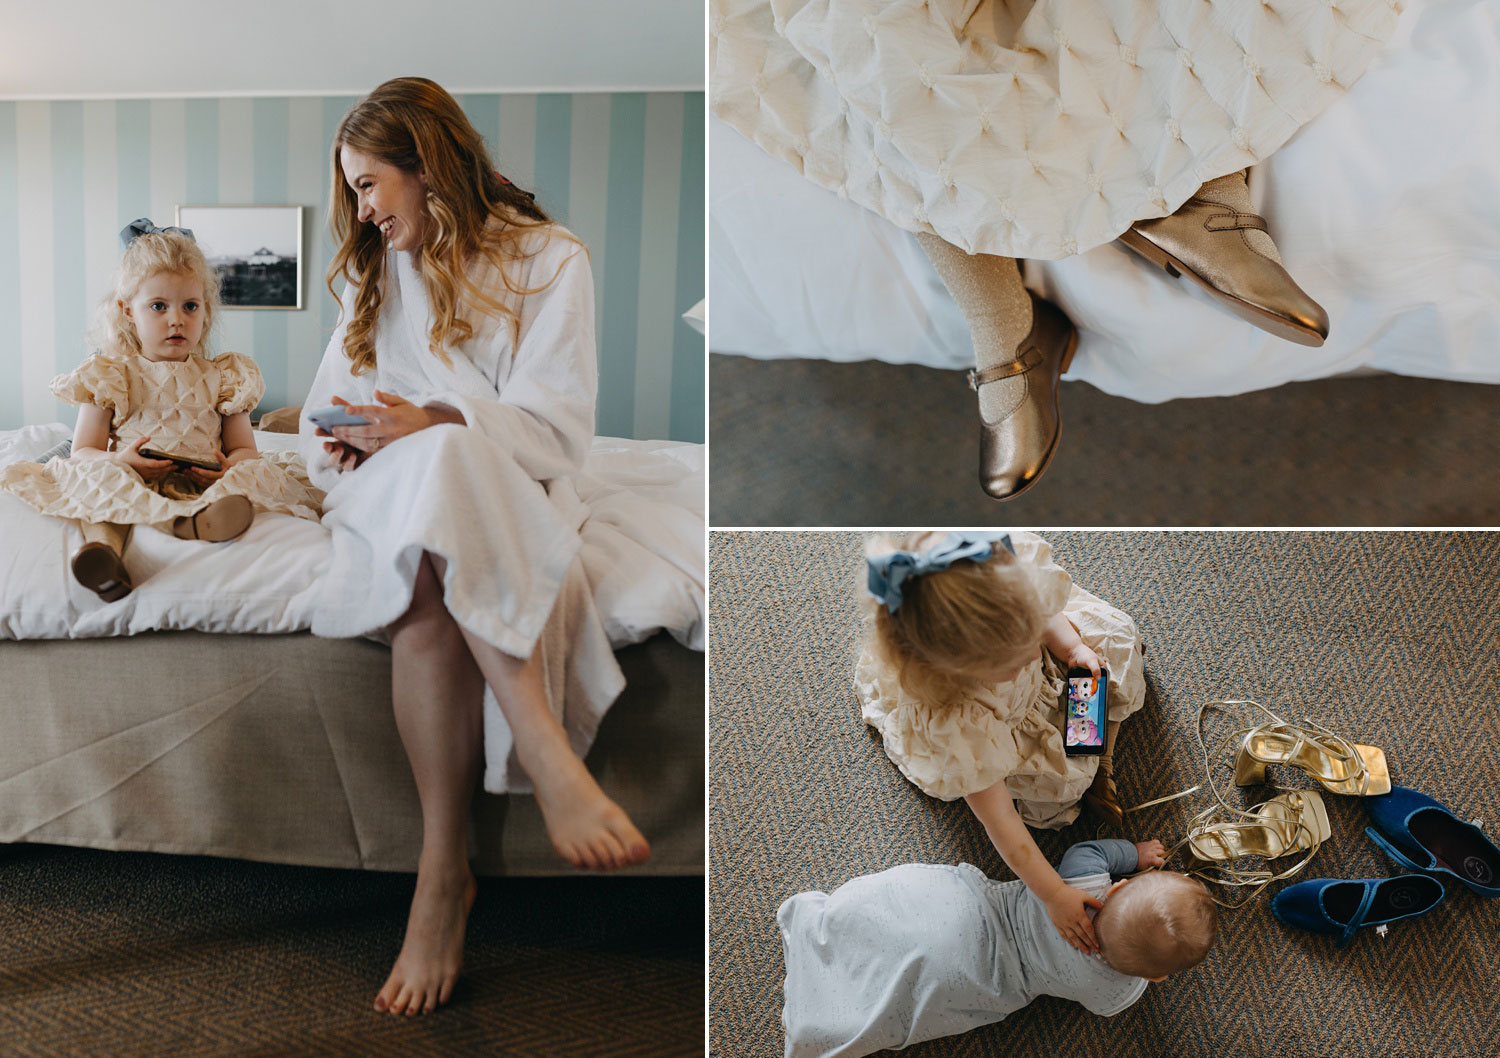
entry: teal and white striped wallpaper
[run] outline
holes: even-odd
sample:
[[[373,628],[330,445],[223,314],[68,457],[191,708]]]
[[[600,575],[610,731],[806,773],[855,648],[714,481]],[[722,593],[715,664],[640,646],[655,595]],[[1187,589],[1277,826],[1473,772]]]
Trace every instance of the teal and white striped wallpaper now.
[[[179,204],[299,204],[305,206],[303,311],[224,311],[217,326],[216,348],[253,353],[268,383],[264,409],[302,403],[338,314],[322,279],[331,256],[327,216],[331,139],[338,122],[356,100],[353,96],[0,102],[0,428],[60,420],[71,423],[77,412],[51,397],[47,381],[84,359],[84,332],[117,264],[117,231],[139,215],[169,225]],[[601,435],[703,441],[704,344],[679,315],[704,296],[704,98],[702,93],[481,94],[459,97],[503,174],[538,195],[539,203],[589,245],[596,287],[600,377],[597,430]]]

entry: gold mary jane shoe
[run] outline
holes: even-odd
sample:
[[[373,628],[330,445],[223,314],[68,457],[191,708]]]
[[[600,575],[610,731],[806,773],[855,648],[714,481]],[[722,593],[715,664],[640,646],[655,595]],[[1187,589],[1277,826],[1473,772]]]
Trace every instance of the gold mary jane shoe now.
[[[997,500],[1007,500],[1029,489],[1044,472],[1057,447],[1061,429],[1058,398],[1059,380],[1070,364],[1078,342],[1078,332],[1063,312],[1032,293],[1033,327],[1018,347],[1016,358],[981,371],[971,370],[968,377],[971,388],[981,395],[980,482],[985,492]],[[994,419],[986,418],[982,388],[988,384],[1020,375],[1025,384]]]
[[[76,580],[83,586],[94,592],[105,602],[112,602],[127,596],[134,588],[120,555],[104,543],[92,542],[83,545],[71,560],[71,569]]]
[[[1298,286],[1281,264],[1252,247],[1244,232],[1255,229],[1269,234],[1264,218],[1205,198],[1193,197],[1169,217],[1137,221],[1118,240],[1172,276],[1189,277],[1238,316],[1273,335],[1304,346],[1317,347],[1323,345],[1329,331],[1327,312]]]

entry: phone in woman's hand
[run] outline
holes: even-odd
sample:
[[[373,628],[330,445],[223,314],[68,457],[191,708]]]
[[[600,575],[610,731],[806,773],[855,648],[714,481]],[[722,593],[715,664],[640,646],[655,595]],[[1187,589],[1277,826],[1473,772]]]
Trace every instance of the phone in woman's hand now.
[[[344,406],[334,406],[307,413],[308,420],[318,427],[329,432],[333,427],[344,426],[356,426],[369,425],[371,421],[362,416],[350,414]]]

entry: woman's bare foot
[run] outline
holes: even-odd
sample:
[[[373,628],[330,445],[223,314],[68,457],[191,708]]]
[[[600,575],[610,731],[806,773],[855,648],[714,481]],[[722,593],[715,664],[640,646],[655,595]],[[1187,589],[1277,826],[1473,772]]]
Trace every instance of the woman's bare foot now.
[[[374,1010],[402,1014],[428,1013],[448,1000],[461,970],[467,919],[476,897],[476,881],[466,862],[459,867],[428,865],[425,858],[419,865],[417,882],[402,949],[388,978],[374,1002]]]
[[[618,869],[645,861],[650,852],[648,843],[623,810],[602,791],[581,760],[568,751],[554,761],[552,767],[540,768],[532,776],[537,800],[543,814],[549,837],[558,853],[573,866],[597,870]]]

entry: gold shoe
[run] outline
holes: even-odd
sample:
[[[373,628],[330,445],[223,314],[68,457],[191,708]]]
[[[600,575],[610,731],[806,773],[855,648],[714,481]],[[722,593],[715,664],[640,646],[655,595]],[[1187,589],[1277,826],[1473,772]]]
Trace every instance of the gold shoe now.
[[[1354,796],[1378,796],[1391,792],[1389,769],[1383,750],[1378,747],[1353,743],[1310,721],[1306,727],[1288,723],[1255,702],[1247,702],[1268,715],[1272,722],[1235,732],[1229,738],[1240,739],[1235,758],[1235,782],[1241,786],[1264,784],[1267,764],[1275,764],[1299,767],[1331,793]]]
[[[1285,792],[1247,810],[1233,809],[1218,803],[1192,819],[1187,835],[1167,855],[1186,848],[1189,862],[1185,872],[1220,886],[1249,888],[1249,892],[1233,905],[1214,898],[1223,907],[1241,907],[1271,882],[1292,877],[1306,867],[1323,842],[1330,838],[1331,830],[1322,796],[1314,790]],[[1267,868],[1247,869],[1233,866],[1234,862],[1247,856],[1275,860],[1303,851],[1304,855],[1289,868],[1274,872]]]
[[[1138,221],[1118,238],[1127,246],[1174,277],[1181,275],[1193,280],[1237,315],[1273,335],[1305,346],[1320,347],[1328,335],[1328,317],[1323,308],[1303,291],[1279,263],[1253,248],[1241,232],[1251,230],[1269,231],[1263,218],[1196,195],[1169,217]]]
[[[241,495],[229,495],[216,500],[192,515],[179,517],[175,520],[173,528],[174,535],[181,539],[214,542],[222,542],[234,539],[243,534],[253,522],[254,510],[251,500]]]
[[[1025,375],[1025,393],[1007,414],[992,422],[981,418],[979,481],[987,494],[1002,501],[1023,493],[1043,474],[1057,446],[1061,429],[1058,396],[1060,375],[1067,370],[1078,343],[1078,332],[1064,314],[1052,304],[1031,294],[1033,326],[1018,348],[1016,359],[979,371],[969,371],[969,384],[977,392],[986,384],[1018,375]]]
[[[120,555],[105,543],[91,542],[83,545],[71,560],[71,569],[75,578],[80,584],[94,592],[105,602],[113,602],[128,595],[134,588]]]

